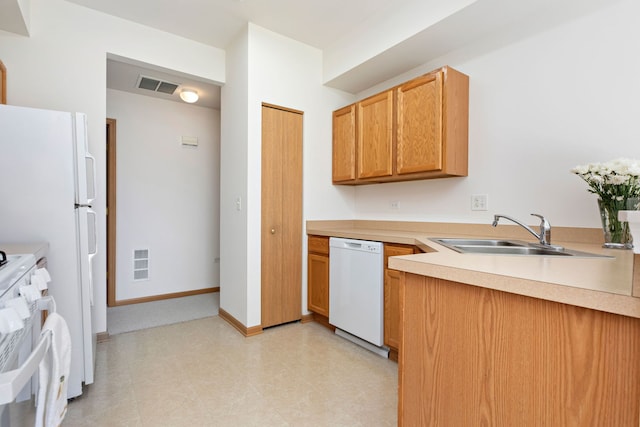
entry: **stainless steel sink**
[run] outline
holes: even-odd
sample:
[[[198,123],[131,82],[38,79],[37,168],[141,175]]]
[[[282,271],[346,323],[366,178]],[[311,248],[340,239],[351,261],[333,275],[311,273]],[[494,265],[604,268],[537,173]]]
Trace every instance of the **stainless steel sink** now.
[[[444,238],[440,239],[432,239],[432,240],[449,247],[454,246],[483,246],[494,247],[498,246],[501,247],[508,246],[506,247],[521,246],[526,245],[526,242],[508,240],[492,239],[472,239],[450,238]]]
[[[458,252],[463,253],[500,255],[548,256],[556,256],[593,257],[614,258],[606,255],[596,254],[572,250],[557,246],[546,246],[535,243],[529,243],[522,241],[514,240],[492,239],[475,239],[453,238],[437,238],[431,240]]]
[[[540,248],[525,246],[490,246],[462,245],[458,245],[455,247],[464,253],[502,254],[505,255],[539,255],[562,256],[571,256],[574,255],[564,250],[559,250]]]

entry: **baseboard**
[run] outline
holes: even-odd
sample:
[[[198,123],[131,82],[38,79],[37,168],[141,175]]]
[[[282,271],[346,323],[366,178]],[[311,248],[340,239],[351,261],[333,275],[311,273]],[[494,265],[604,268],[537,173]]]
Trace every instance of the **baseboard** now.
[[[180,292],[167,294],[157,295],[147,297],[137,298],[125,300],[119,300],[115,302],[112,306],[119,306],[133,304],[143,303],[176,298],[210,293],[219,292],[220,288],[218,287],[214,287],[210,288],[207,288],[189,291]]]
[[[248,328],[235,318],[223,309],[219,308],[218,316],[224,320],[240,332],[240,333],[246,337],[254,336],[263,333],[263,328],[259,325]]]
[[[312,313],[311,315],[314,322],[318,323],[334,332],[336,328],[332,325],[329,322],[329,321],[328,317],[316,313]]]
[[[100,343],[108,341],[110,338],[110,336],[108,332],[100,332],[102,333],[97,333],[96,339],[98,344],[99,343]]]
[[[301,322],[302,324],[312,322],[314,321],[314,317],[313,313],[308,313],[310,314],[303,315],[301,319]]]

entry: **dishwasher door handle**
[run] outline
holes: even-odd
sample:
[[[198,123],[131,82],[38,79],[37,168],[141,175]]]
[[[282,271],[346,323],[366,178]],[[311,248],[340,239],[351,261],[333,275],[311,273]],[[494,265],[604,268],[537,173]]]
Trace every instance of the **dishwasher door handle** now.
[[[360,249],[362,248],[362,244],[358,243],[350,242],[346,242],[344,243],[345,247],[347,247],[351,249]]]

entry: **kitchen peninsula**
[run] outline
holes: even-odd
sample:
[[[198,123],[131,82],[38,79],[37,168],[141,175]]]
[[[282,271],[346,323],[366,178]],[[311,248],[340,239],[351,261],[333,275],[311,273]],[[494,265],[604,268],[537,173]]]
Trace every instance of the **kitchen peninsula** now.
[[[640,299],[633,296],[633,252],[601,249],[601,230],[557,227],[553,228],[553,242],[576,250],[612,256],[607,258],[550,257],[460,254],[429,240],[435,237],[484,237],[532,240],[521,227],[507,225],[494,228],[487,224],[408,223],[380,221],[312,221],[307,224],[307,234],[365,239],[418,246],[425,253],[389,258],[389,267],[400,272],[399,425],[640,425]]]

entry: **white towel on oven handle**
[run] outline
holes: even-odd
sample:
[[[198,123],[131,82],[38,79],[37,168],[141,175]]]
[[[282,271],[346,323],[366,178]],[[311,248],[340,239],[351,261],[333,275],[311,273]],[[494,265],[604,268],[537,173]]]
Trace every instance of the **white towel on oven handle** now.
[[[51,282],[51,277],[47,269],[43,267],[41,268],[37,268],[34,274],[40,277],[47,283]]]
[[[66,322],[63,317],[54,312],[49,314],[40,335],[51,333],[51,344],[48,352],[43,358],[39,366],[39,387],[37,399],[36,421],[35,427],[56,427],[60,426],[67,410],[67,393],[68,379],[70,370],[71,344],[70,334]]]
[[[31,285],[35,286],[39,291],[47,290],[48,288],[47,282],[39,275],[35,274],[31,276]]]

